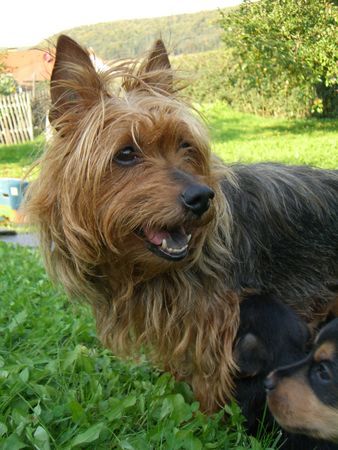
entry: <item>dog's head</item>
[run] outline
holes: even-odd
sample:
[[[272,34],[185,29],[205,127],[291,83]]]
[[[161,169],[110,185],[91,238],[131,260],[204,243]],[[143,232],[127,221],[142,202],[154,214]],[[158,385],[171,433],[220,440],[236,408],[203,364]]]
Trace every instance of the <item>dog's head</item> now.
[[[265,378],[274,368],[297,361],[305,356],[307,343],[310,336],[306,325],[291,308],[270,294],[261,294],[247,293],[240,305],[240,324],[234,346],[234,358],[238,366],[238,370],[235,388],[236,398],[246,419],[249,432],[256,433],[258,425],[264,418],[267,426],[271,421],[271,417],[264,414],[266,399],[264,384]]]
[[[118,265],[128,261],[152,274],[167,270],[173,263],[183,260],[188,263],[199,252],[205,235],[205,227],[214,217],[216,183],[210,172],[210,153],[207,133],[197,114],[180,97],[175,73],[171,68],[167,52],[162,41],[157,41],[143,62],[120,62],[100,73],[95,70],[88,52],[67,36],[60,36],[57,43],[55,63],[51,79],[51,100],[50,120],[55,132],[41,166],[40,179],[32,189],[29,207],[34,218],[43,225],[49,223],[50,237],[56,250],[60,247],[72,259],[94,266],[99,259],[116,260]]]
[[[327,440],[338,440],[338,319],[335,319],[323,328],[316,339],[313,350],[306,358],[296,363],[276,370],[270,374],[265,383],[269,408],[276,419],[282,427],[291,432],[300,433]]]

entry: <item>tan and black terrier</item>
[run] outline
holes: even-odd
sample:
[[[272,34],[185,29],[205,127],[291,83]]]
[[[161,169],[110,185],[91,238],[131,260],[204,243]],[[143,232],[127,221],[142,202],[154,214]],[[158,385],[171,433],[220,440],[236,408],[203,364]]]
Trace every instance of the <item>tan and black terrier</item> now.
[[[50,120],[55,132],[40,162],[40,174],[28,195],[27,210],[32,222],[38,225],[47,268],[52,277],[63,284],[70,296],[88,299],[93,308],[99,335],[105,344],[118,354],[132,353],[142,347],[153,361],[190,383],[204,410],[213,411],[231,396],[235,367],[232,350],[239,322],[239,297],[243,290],[252,289],[274,294],[296,309],[309,321],[323,312],[333,297],[331,286],[337,286],[338,222],[338,172],[270,164],[226,166],[210,152],[208,134],[196,111],[187,104],[180,92],[181,83],[171,66],[163,42],[158,40],[144,61],[121,61],[102,73],[97,73],[86,50],[66,36],[59,36],[52,76]]]

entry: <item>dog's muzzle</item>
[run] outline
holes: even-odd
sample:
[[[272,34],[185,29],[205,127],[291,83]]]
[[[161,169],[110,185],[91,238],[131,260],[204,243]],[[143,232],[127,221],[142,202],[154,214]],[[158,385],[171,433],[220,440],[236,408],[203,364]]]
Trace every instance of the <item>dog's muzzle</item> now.
[[[187,255],[189,248],[189,243],[192,236],[182,223],[182,225],[173,226],[163,229],[150,228],[146,227],[138,230],[137,235],[145,241],[148,249],[154,254],[170,261],[177,261],[181,260]],[[207,186],[202,184],[192,183],[187,186],[179,196],[179,200],[184,208],[185,212],[190,213],[190,220],[193,222],[199,222],[198,220],[210,208],[210,202],[214,197],[214,191]]]

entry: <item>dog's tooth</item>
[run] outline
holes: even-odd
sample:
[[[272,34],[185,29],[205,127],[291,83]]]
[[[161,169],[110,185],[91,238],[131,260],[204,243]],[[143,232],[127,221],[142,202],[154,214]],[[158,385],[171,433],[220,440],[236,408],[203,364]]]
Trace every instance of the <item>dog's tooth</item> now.
[[[164,250],[168,249],[167,243],[166,239],[163,239],[162,242],[161,246],[163,250],[164,248]]]
[[[185,250],[185,247],[183,247],[175,249],[175,253],[180,253]]]
[[[176,254],[180,253],[187,249],[188,245],[186,245],[180,248],[171,248],[167,246],[167,243],[165,243],[166,246],[165,249],[162,244],[162,248],[163,248],[169,253]]]
[[[192,235],[190,233],[187,237],[187,242],[189,243],[191,239]]]

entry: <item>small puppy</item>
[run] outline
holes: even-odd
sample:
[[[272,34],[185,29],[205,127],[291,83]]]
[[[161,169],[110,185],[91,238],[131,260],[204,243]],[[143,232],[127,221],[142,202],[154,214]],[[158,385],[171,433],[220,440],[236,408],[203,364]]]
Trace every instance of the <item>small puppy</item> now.
[[[320,332],[316,339],[312,350],[307,357],[296,363],[276,370],[269,375],[265,383],[269,408],[278,423],[285,429],[291,432],[301,433],[318,438],[334,441],[338,441],[338,319],[335,319],[325,326]]]
[[[294,363],[305,357],[310,339],[310,332],[304,321],[298,317],[294,310],[270,295],[250,295],[241,302],[240,311],[240,325],[234,350],[235,359],[239,368],[239,373],[236,383],[236,398],[246,419],[247,433],[258,436],[262,421],[265,431],[272,431],[275,424],[273,417],[266,407],[266,395],[264,387],[265,378],[273,369],[281,366]],[[289,430],[293,433],[283,432],[281,440],[283,450],[310,450],[314,449],[327,450],[338,449],[334,444],[295,433],[301,432],[301,430]]]
[[[236,381],[236,398],[247,420],[248,431],[252,434],[256,434],[265,409],[266,395],[264,385],[265,378],[272,370],[282,365],[290,364],[297,361],[306,355],[306,345],[309,338],[309,332],[307,327],[291,308],[270,295],[251,295],[241,302],[240,309],[240,325],[236,340],[234,351],[235,360],[239,368],[239,375]]]

